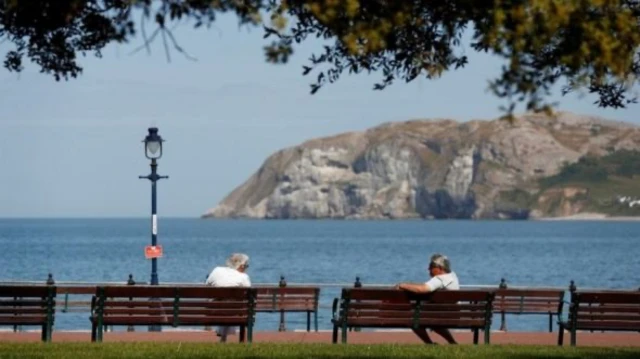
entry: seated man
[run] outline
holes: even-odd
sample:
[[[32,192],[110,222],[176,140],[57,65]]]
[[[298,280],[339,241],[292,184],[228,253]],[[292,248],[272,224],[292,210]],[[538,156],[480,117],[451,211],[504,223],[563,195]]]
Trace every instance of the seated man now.
[[[429,269],[431,279],[425,283],[400,283],[396,285],[396,289],[406,290],[417,293],[427,293],[439,290],[459,290],[459,284],[457,275],[451,271],[450,262],[448,258],[441,254],[435,254],[430,258]],[[457,344],[457,343],[448,329],[444,328],[435,328],[431,329],[446,339],[449,344]],[[413,329],[414,333],[423,340],[426,344],[434,344],[424,327]]]
[[[216,287],[250,287],[251,285],[250,279],[246,271],[249,266],[249,258],[246,254],[240,253],[233,253],[226,261],[226,266],[219,266],[214,268],[206,280],[206,284]],[[221,342],[226,342],[228,334],[235,334],[235,328],[227,326],[220,326],[217,331],[218,334],[221,338]]]

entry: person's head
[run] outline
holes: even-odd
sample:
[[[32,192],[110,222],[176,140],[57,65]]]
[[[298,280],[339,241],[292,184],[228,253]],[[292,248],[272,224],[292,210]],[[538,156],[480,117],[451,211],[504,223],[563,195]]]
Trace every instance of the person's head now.
[[[249,258],[246,254],[240,253],[232,253],[226,261],[226,265],[230,268],[238,270],[240,272],[245,272],[246,270],[249,266]]]
[[[429,263],[429,270],[431,277],[447,273],[451,273],[451,268],[449,259],[444,255],[437,253],[432,255]]]

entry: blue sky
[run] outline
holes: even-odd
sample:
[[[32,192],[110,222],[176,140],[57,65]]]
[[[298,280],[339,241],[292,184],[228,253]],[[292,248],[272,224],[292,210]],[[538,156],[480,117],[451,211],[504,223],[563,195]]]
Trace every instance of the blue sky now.
[[[503,102],[486,91],[487,81],[497,74],[502,61],[497,58],[468,51],[470,63],[465,69],[450,73],[435,81],[421,79],[409,84],[400,82],[381,92],[371,90],[379,75],[346,76],[312,96],[309,92],[310,78],[301,76],[301,67],[319,43],[309,42],[297,50],[289,64],[276,66],[264,62],[262,34],[260,30],[239,29],[233,17],[221,17],[212,29],[193,30],[185,26],[176,29],[179,42],[198,62],[191,62],[173,50],[171,63],[166,60],[161,40],[152,44],[152,53],[129,54],[139,43],[107,47],[101,60],[88,56],[82,59],[84,74],[76,80],[56,82],[52,77],[41,74],[32,66],[20,75],[0,69],[0,217],[145,217],[150,212],[150,183],[136,177],[149,173],[149,162],[144,156],[141,142],[150,126],[157,126],[161,135],[166,139],[164,156],[159,160],[159,173],[171,177],[158,183],[158,216],[196,217],[215,205],[228,193],[248,178],[270,154],[282,148],[299,144],[307,139],[350,131],[360,131],[385,122],[422,118],[449,118],[461,121],[495,118],[500,115],[499,107]],[[636,105],[624,110],[598,109],[590,97],[580,98],[576,95],[562,97],[557,94],[551,99],[560,102],[560,110],[640,123],[640,107]],[[9,45],[2,44],[0,50],[4,53]]]

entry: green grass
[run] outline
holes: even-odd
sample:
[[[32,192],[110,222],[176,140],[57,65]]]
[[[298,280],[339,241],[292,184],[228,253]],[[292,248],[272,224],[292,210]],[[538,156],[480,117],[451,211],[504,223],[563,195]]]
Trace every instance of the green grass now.
[[[49,359],[66,358],[163,358],[249,358],[253,359],[266,358],[436,358],[512,358],[529,359],[542,357],[550,358],[640,358],[640,348],[613,348],[534,346],[512,346],[508,345],[492,346],[475,346],[469,345],[451,346],[397,345],[368,345],[294,344],[254,344],[250,345],[232,344],[221,345],[201,343],[157,343],[142,342],[138,343],[104,343],[100,344],[82,343],[0,343],[0,358],[45,358]]]

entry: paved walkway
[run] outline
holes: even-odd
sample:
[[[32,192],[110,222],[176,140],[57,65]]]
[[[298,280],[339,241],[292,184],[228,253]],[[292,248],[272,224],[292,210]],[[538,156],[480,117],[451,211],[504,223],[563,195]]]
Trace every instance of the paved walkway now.
[[[112,342],[161,341],[168,342],[203,342],[218,343],[218,339],[213,332],[195,331],[176,331],[166,330],[159,333],[151,333],[142,331],[134,332],[109,332],[104,334],[104,342]],[[331,332],[272,332],[266,331],[254,333],[254,343],[331,343]],[[420,340],[412,332],[400,331],[374,331],[370,332],[349,332],[348,343],[358,344],[395,343],[420,344]],[[577,341],[579,346],[629,346],[640,347],[640,333],[586,333],[578,333]],[[557,332],[550,333],[540,332],[492,332],[491,337],[492,344],[557,345]],[[0,342],[40,342],[40,332],[0,332]],[[53,332],[53,342],[90,342],[90,332]],[[472,332],[454,332],[455,337],[462,344],[472,344]],[[443,343],[441,338],[433,333],[432,338],[439,343]],[[230,336],[228,342],[238,342],[238,336]],[[569,345],[569,334],[565,333],[565,345]],[[480,338],[482,342],[482,332]]]

